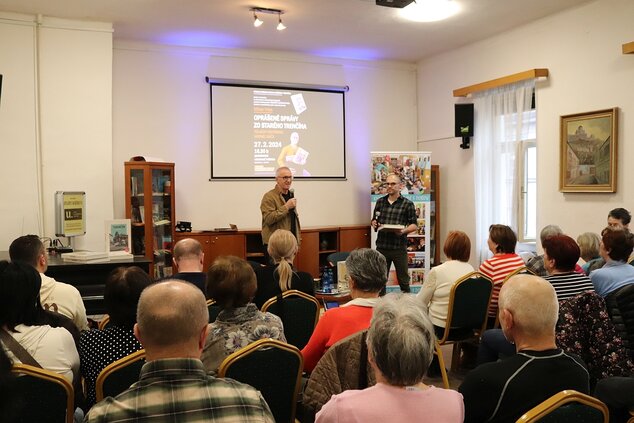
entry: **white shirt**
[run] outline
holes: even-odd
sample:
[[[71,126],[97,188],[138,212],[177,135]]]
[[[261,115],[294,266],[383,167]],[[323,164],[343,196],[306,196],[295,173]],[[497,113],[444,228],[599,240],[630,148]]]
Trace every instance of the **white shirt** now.
[[[64,283],[56,281],[55,279],[40,273],[42,282],[40,292],[40,300],[44,309],[59,313],[71,319],[80,331],[88,330],[88,325],[84,303],[78,290],[74,286]]]
[[[16,332],[7,331],[43,368],[63,375],[71,384],[73,381],[73,374],[79,372],[80,359],[72,336],[67,330],[61,327],[53,328],[47,325],[35,326],[28,326],[21,324],[16,326]],[[15,362],[20,363],[20,360],[15,357],[5,346],[8,356]]]
[[[451,260],[431,269],[426,277],[420,291],[417,295],[426,306],[429,306],[429,314],[433,324],[444,329],[447,316],[450,292],[454,283],[463,276],[475,270],[469,263],[456,260]]]

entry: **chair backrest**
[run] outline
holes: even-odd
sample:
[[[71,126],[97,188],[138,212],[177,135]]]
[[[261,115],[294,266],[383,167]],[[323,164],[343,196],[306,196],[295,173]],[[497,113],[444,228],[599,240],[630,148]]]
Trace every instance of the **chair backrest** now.
[[[536,422],[547,423],[551,422],[564,423],[607,423],[609,413],[606,405],[599,400],[588,395],[572,390],[565,390],[558,393],[531,409],[517,420],[517,423],[525,423]]]
[[[17,406],[18,410],[19,422],[57,423],[61,422],[72,423],[74,414],[74,392],[71,383],[58,373],[24,364],[14,364],[11,372],[18,376],[12,386],[19,393]]]
[[[105,397],[113,397],[128,389],[131,385],[139,380],[140,371],[145,362],[145,350],[143,349],[133,353],[114,362],[105,367],[97,377],[95,390],[96,392],[96,402],[102,401]]]
[[[103,330],[110,325],[110,318],[108,314],[107,314],[102,317],[98,324],[98,328],[99,330]]]
[[[285,337],[288,343],[302,350],[308,342],[313,332],[319,318],[320,306],[316,298],[297,290],[286,290],[282,295],[282,302],[278,301],[278,297],[274,297],[266,301],[263,305],[261,310],[264,312],[270,312],[280,317],[283,324]]]
[[[208,301],[207,299],[207,304],[209,315],[209,323],[213,323],[222,309],[218,304],[216,304],[215,300],[209,299]]]
[[[460,333],[463,339],[469,337],[475,332],[482,332],[486,326],[487,320],[487,314],[493,290],[493,282],[486,276],[478,272],[471,272],[455,282],[451,289],[449,300],[447,318],[443,337],[439,340],[440,344],[450,341],[456,334]]]
[[[281,423],[294,422],[296,409],[297,396],[300,388],[303,365],[303,359],[300,351],[294,346],[272,339],[261,339],[229,355],[221,364],[218,371],[218,376],[231,378],[243,383],[250,385],[259,390],[269,406],[276,422]]]
[[[630,354],[634,348],[634,284],[629,284],[617,290],[615,297],[616,305],[620,312],[624,331],[621,334],[624,340],[625,346],[630,350]]]
[[[334,267],[336,267],[336,263],[341,261],[345,261],[349,255],[351,253],[349,252],[334,252],[336,253],[332,253],[327,256],[327,260],[330,265]]]

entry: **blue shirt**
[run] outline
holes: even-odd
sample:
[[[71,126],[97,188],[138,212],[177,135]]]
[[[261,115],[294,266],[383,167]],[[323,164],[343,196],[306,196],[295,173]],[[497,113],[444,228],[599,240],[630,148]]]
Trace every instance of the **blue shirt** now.
[[[603,297],[623,286],[634,283],[634,267],[625,262],[615,261],[609,260],[602,268],[594,270],[590,274],[590,278],[594,286],[596,292]]]

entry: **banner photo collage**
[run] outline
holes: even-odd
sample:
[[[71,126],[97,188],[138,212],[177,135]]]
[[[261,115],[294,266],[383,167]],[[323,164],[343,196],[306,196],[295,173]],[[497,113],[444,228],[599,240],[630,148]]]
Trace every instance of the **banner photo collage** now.
[[[416,210],[418,231],[408,234],[407,252],[411,291],[415,293],[420,290],[426,274],[430,268],[430,251],[429,230],[431,211],[431,152],[371,152],[371,176],[370,193],[371,197],[370,220],[378,198],[387,196],[387,176],[391,174],[398,174],[402,183],[400,194],[405,198],[413,202]],[[387,292],[400,292],[393,264],[388,275]],[[376,248],[376,241],[377,233],[372,230],[372,248]]]

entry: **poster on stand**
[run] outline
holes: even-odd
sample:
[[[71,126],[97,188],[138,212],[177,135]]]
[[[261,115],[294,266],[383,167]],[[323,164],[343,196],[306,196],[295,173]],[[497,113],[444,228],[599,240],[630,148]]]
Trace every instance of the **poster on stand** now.
[[[371,197],[370,220],[378,198],[387,196],[387,176],[391,174],[398,174],[401,180],[401,195],[414,203],[417,217],[417,231],[408,234],[407,242],[408,269],[410,280],[411,292],[415,293],[419,291],[430,268],[430,243],[428,235],[431,212],[431,153],[418,151],[410,152],[381,152],[371,152],[371,176],[370,193]],[[387,292],[399,292],[399,286],[393,264],[388,275]],[[377,232],[372,231],[371,240],[372,248],[376,248]]]

